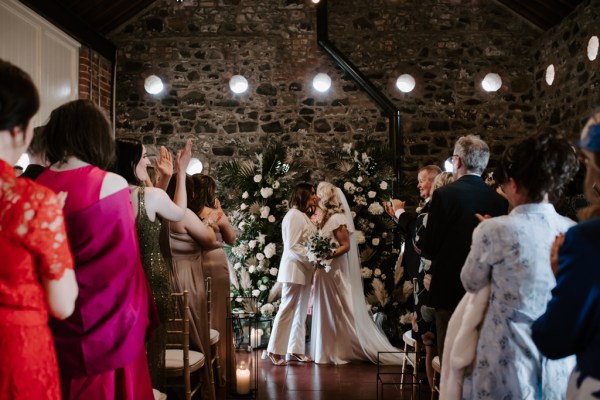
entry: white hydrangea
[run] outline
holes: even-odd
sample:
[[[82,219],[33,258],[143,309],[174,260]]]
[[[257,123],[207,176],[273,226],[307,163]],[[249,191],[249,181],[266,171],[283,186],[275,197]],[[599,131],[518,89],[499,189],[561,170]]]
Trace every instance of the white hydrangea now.
[[[273,189],[268,187],[263,187],[265,188],[261,188],[260,192],[262,197],[264,198],[268,198],[273,195]]]
[[[361,275],[363,279],[368,279],[372,277],[373,273],[373,272],[370,268],[366,267],[362,267],[364,268],[361,268]]]
[[[254,178],[254,182],[258,183],[261,182],[262,178],[262,176],[260,175],[255,175]]]
[[[241,244],[238,246],[236,246],[232,248],[232,252],[235,256],[240,257],[240,258],[245,256],[247,254],[248,250],[248,246],[245,244]]]
[[[273,189],[277,189],[281,186],[280,185],[279,181],[274,181],[272,185]]]
[[[369,205],[368,210],[371,214],[376,215],[380,215],[384,213],[384,209],[380,203],[378,202],[374,202]]]
[[[361,244],[365,243],[366,238],[365,237],[364,232],[360,231],[361,230],[356,230],[354,234],[356,239],[357,244]]]
[[[273,215],[269,215],[268,220],[268,222],[273,223],[277,220],[276,219]]]
[[[360,205],[366,205],[368,204],[366,199],[365,196],[361,195],[356,195],[358,196],[354,196],[354,200],[355,204]]]
[[[388,185],[386,181],[382,181],[379,186],[381,190],[387,190],[388,186]]]
[[[377,193],[374,191],[369,191],[367,194],[369,198],[375,198]]]
[[[249,193],[246,191],[244,191],[242,195],[242,199],[247,199],[249,197]]]
[[[372,243],[373,246],[378,246],[380,242],[380,239],[378,238],[373,238],[371,243]]]
[[[273,257],[276,253],[276,244],[274,243],[269,243],[264,249],[264,253],[265,257],[269,259]]]
[[[277,276],[278,272],[278,268],[274,267],[269,270],[270,275],[275,276]]]

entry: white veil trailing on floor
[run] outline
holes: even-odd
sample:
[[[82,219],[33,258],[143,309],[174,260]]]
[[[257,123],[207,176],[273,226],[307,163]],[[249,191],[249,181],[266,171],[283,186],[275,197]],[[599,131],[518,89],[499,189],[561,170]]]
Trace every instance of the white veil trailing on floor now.
[[[361,267],[357,241],[356,242],[355,227],[350,208],[345,196],[341,189],[336,187],[336,193],[340,202],[343,206],[345,215],[348,222],[347,228],[349,232],[350,242],[350,248],[348,252],[348,267],[343,271],[345,280],[349,288],[349,296],[348,303],[352,308],[356,333],[364,353],[369,360],[374,363],[378,363],[378,352],[390,352],[389,354],[379,354],[379,362],[383,364],[394,365],[398,365],[402,363],[404,356],[400,351],[391,344],[385,335],[375,323],[367,307],[365,298],[361,273]]]

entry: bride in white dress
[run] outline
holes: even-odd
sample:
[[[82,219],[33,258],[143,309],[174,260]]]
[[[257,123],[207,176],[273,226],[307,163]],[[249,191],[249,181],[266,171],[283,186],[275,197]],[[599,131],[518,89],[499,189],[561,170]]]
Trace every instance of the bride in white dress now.
[[[399,350],[391,345],[386,337],[375,324],[368,310],[363,291],[357,242],[354,237],[355,228],[347,201],[342,191],[330,183],[321,182],[317,189],[322,219],[320,225],[320,230],[338,245],[331,261],[331,268],[329,272],[319,268],[315,273],[311,339],[311,356],[316,363],[332,364],[343,364],[353,361],[366,360],[378,363],[378,352],[394,352],[379,355],[379,362],[383,364],[402,364],[403,356]]]

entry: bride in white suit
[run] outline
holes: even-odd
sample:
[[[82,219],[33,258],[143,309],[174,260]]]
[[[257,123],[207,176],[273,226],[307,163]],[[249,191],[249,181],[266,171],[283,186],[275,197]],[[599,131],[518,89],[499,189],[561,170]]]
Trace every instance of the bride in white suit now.
[[[303,245],[312,232],[316,229],[309,216],[319,202],[314,187],[308,183],[300,183],[293,189],[289,204],[290,208],[282,222],[282,237],[284,249],[279,268],[277,281],[282,283],[282,291],[281,304],[275,320],[267,350],[269,357],[274,365],[286,365],[285,355],[290,354],[291,358],[301,362],[309,362],[313,361],[305,354],[305,340],[307,312],[314,267],[307,259],[306,250]]]

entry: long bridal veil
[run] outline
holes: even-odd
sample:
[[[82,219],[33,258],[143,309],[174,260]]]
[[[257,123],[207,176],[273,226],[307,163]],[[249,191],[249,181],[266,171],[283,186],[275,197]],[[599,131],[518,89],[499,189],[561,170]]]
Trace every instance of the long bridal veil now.
[[[352,308],[354,319],[354,325],[358,339],[364,353],[371,362],[378,363],[378,353],[385,352],[389,353],[379,354],[379,362],[387,365],[401,364],[404,357],[400,350],[391,345],[385,334],[381,331],[375,323],[367,307],[365,299],[362,279],[361,274],[361,265],[355,233],[355,227],[349,205],[344,194],[340,188],[336,188],[336,193],[340,202],[343,206],[345,215],[348,222],[347,228],[349,232],[350,240],[350,249],[348,252],[348,267],[343,271],[345,280],[348,285],[350,298],[348,302]]]

